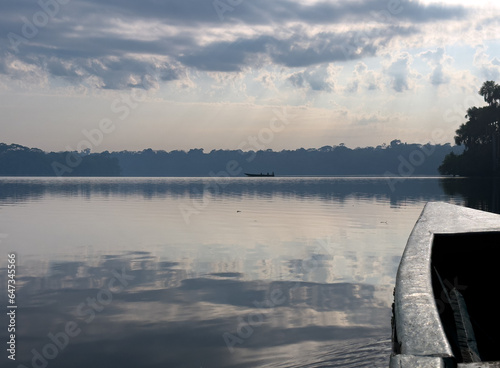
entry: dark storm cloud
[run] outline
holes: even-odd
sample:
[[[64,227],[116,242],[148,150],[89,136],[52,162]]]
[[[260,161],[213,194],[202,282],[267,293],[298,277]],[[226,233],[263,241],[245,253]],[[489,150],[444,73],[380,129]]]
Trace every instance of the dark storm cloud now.
[[[454,6],[423,5],[416,2],[358,0],[354,1],[324,1],[308,5],[290,0],[245,0],[233,6],[225,0],[219,0],[227,5],[222,11],[215,8],[213,0],[41,0],[37,2],[29,0],[5,1],[0,18],[1,48],[9,52],[0,55],[0,73],[13,76],[11,62],[16,59],[44,70],[51,76],[65,78],[79,84],[84,78],[93,76],[102,79],[101,88],[127,88],[131,77],[144,78],[152,68],[158,70],[158,63],[150,57],[171,61],[159,67],[158,79],[167,81],[182,78],[186,67],[201,70],[232,72],[270,62],[290,67],[305,67],[322,63],[355,59],[376,54],[379,49],[395,37],[404,37],[418,32],[417,23],[442,21],[466,17],[464,7]],[[210,31],[223,36],[224,27],[232,34],[241,25],[249,27],[268,26],[286,31],[286,37],[262,33],[244,34],[221,41],[201,42],[201,37]],[[123,28],[138,22],[174,27],[179,31],[168,35],[159,30],[147,37],[132,32],[132,37],[122,34]],[[332,24],[342,25],[345,30],[320,32],[306,35],[304,27]],[[354,32],[348,30],[352,24],[362,24],[368,21],[375,22],[377,27]]]
[[[219,4],[227,5],[218,12],[223,14],[224,20],[249,24],[279,24],[290,21],[314,24],[330,24],[338,21],[372,19],[374,11],[388,13],[397,18],[414,22],[423,22],[452,19],[465,16],[465,9],[459,6],[423,5],[414,1],[401,1],[397,0],[379,1],[368,0],[342,1],[323,1],[309,5],[291,0],[276,0],[272,1],[262,0],[242,0],[239,5],[234,5],[226,0],[220,0]],[[152,18],[165,21],[171,24],[180,24],[184,25],[220,23],[220,18],[217,13],[217,2],[210,0],[166,0],[162,1],[152,0],[92,0],[82,1],[72,0],[78,4],[78,14],[93,14],[97,8],[99,14],[145,18]]]
[[[313,36],[307,36],[302,32],[298,31],[283,40],[273,36],[263,36],[246,39],[239,39],[229,42],[219,42],[196,48],[190,53],[178,59],[185,65],[197,69],[215,71],[239,71],[245,67],[249,67],[254,60],[253,56],[260,53],[262,57],[268,57],[273,63],[289,67],[305,67],[322,63],[351,60],[375,55],[378,49],[384,46],[393,38],[397,36],[407,36],[419,32],[414,26],[407,27],[391,26],[385,28],[366,31],[337,33],[329,32],[318,33]]]

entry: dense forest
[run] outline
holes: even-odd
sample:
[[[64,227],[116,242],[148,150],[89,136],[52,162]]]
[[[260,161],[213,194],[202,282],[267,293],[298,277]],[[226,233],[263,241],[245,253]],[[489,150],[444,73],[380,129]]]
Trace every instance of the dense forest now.
[[[428,144],[424,145],[403,143],[394,139],[389,145],[351,149],[342,144],[338,146],[325,146],[320,148],[274,151],[270,150],[256,151],[226,150],[213,150],[206,153],[201,149],[192,149],[186,152],[177,150],[169,152],[149,149],[137,152],[128,151],[95,153],[85,152],[47,152],[14,144],[9,145],[0,143],[0,176],[157,176],[198,176],[202,177],[217,176],[244,176],[245,172],[256,173],[268,173],[275,172],[277,176],[288,175],[365,175],[402,176],[437,175],[439,166],[447,154],[459,155],[463,149],[449,144],[439,145]]]
[[[15,144],[8,145],[0,142],[0,176],[120,176],[120,167],[117,159],[113,157],[107,152],[90,154],[89,153],[63,152],[52,152],[48,153],[36,148],[30,148]]]
[[[457,155],[454,151],[447,155],[439,169],[440,173],[447,175],[474,176],[500,176],[500,86],[493,81],[485,81],[478,93],[483,97],[488,106],[480,107],[472,107],[468,109],[466,114],[467,122],[463,124],[456,130],[455,143],[464,146],[463,154]]]

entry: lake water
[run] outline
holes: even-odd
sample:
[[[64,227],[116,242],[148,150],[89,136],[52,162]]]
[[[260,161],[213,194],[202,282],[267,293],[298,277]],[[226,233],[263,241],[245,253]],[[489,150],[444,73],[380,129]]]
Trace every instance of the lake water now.
[[[0,284],[7,285],[7,254],[16,253],[16,269],[16,361],[7,366],[43,367],[181,367],[200,368],[243,367],[387,367],[390,353],[390,326],[392,295],[398,263],[410,233],[426,201],[444,201],[498,212],[498,199],[493,184],[472,182],[465,179],[424,178],[400,180],[381,178],[231,178],[223,181],[207,178],[0,178]],[[8,321],[3,312],[1,333],[5,340]],[[5,290],[0,297],[1,305],[8,305]],[[1,362],[9,361],[3,348]]]

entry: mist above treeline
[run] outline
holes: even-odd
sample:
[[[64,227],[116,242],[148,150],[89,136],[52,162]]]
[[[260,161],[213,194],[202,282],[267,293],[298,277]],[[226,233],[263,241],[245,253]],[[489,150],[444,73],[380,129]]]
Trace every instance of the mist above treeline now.
[[[246,173],[274,173],[278,176],[295,175],[386,175],[403,176],[438,175],[438,168],[446,155],[452,152],[459,154],[464,149],[448,144],[411,144],[394,140],[388,145],[384,144],[376,147],[350,148],[344,145],[315,148],[277,151],[267,150],[252,151],[232,150],[213,150],[209,152],[199,149],[166,151],[147,149],[140,151],[128,151],[92,153],[88,150],[80,152],[45,152],[36,148],[30,148],[15,144],[0,143],[0,176],[106,176],[157,177],[180,176],[195,177],[242,176]]]

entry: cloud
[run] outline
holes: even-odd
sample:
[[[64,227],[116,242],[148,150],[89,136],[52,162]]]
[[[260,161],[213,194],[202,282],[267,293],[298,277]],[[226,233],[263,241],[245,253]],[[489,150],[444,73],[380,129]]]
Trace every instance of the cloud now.
[[[257,0],[234,3],[221,19],[211,0],[171,0],[167,1],[145,0],[72,0],[63,5],[55,1],[16,0],[3,4],[0,26],[1,34],[10,36],[0,38],[0,48],[9,52],[0,56],[0,73],[21,79],[23,74],[15,73],[5,66],[7,56],[17,58],[20,62],[46,73],[46,77],[59,78],[75,84],[94,80],[99,88],[109,89],[140,88],[155,84],[147,83],[150,68],[158,71],[158,82],[179,81],[186,77],[188,69],[232,73],[273,64],[290,68],[305,67],[358,59],[376,54],[390,45],[392,40],[413,36],[421,32],[420,24],[466,18],[468,14],[463,6],[425,5],[415,1],[396,1],[389,3],[369,0],[347,1],[306,1],[279,0],[271,1]],[[319,90],[325,86],[313,83]],[[48,7],[39,4],[53,4]]]
[[[276,79],[274,74],[268,71],[265,70],[260,72],[258,76],[253,79],[258,82],[267,89],[277,92],[278,91],[275,84],[275,79]]]
[[[429,79],[432,85],[437,86],[447,84],[451,81],[449,70],[454,59],[447,55],[446,56],[445,49],[441,47],[435,50],[429,50],[425,52],[420,53],[419,55],[422,59],[426,60],[429,66],[433,69],[429,76]]]
[[[35,86],[45,86],[48,82],[47,76],[42,67],[33,63],[24,61],[7,54],[2,58],[0,58],[0,73],[5,75],[12,80],[16,81],[19,84],[24,87]]]
[[[287,79],[295,88],[307,88],[313,91],[333,92],[335,88],[336,77],[340,69],[332,64],[327,64],[318,66],[311,67],[299,72],[292,73]]]
[[[418,1],[398,0],[387,2],[378,2],[370,0],[358,0],[354,3],[350,1],[319,1],[309,2],[290,0],[276,0],[271,2],[264,0],[255,0],[236,3],[229,1],[224,3],[229,6],[223,11],[222,22],[231,23],[241,23],[253,25],[299,22],[311,24],[331,24],[345,21],[350,22],[362,22],[374,19],[374,13],[389,14],[402,21],[421,22],[438,21],[461,18],[467,15],[466,9],[460,5],[445,5],[435,4],[425,5]],[[93,16],[125,18],[140,18],[148,20],[159,20],[172,25],[177,25],[203,27],[221,23],[220,13],[213,1],[197,0],[172,0],[159,2],[154,0],[72,0],[70,4],[64,7],[67,12],[82,17]],[[37,4],[28,0],[19,0],[14,3],[7,3],[4,9],[8,13],[20,11],[33,13],[41,9]]]
[[[443,65],[441,65],[441,64],[436,66],[430,76],[430,80],[433,85],[437,86],[439,85],[448,83],[451,79],[445,74]]]
[[[487,80],[500,80],[500,60],[496,57],[492,57],[487,53],[487,49],[483,46],[478,46],[476,50],[473,60],[474,65],[479,71],[482,77],[483,77]]]
[[[365,89],[371,91],[375,90],[380,89],[382,82],[382,78],[380,74],[373,70],[369,70],[367,65],[363,62],[358,62],[355,66],[352,73],[352,77],[345,88],[346,92],[355,93],[362,89]]]
[[[141,88],[145,89],[158,88],[158,83],[183,79],[187,77],[187,73],[184,67],[155,59],[149,59],[129,57],[115,57],[109,56],[101,58],[60,58],[53,56],[40,55],[20,58],[16,58],[12,56],[3,59],[2,65],[7,65],[6,60],[11,60],[9,68],[0,67],[0,73],[6,74],[13,79],[25,79],[27,70],[32,74],[36,71],[39,79],[49,76],[62,79],[73,84],[89,84],[102,89],[114,89]]]
[[[379,112],[375,113],[352,113],[350,117],[352,124],[360,126],[378,125],[382,125],[382,124],[386,125],[393,122],[397,121],[398,117],[394,116],[385,115]]]
[[[412,78],[414,78],[418,75],[411,69],[411,64],[413,60],[411,55],[407,52],[403,52],[398,55],[396,59],[391,61],[389,65],[386,67],[385,72],[389,77],[391,86],[396,92],[403,92],[412,88],[413,84]]]
[[[353,60],[376,55],[377,51],[387,45],[394,38],[417,33],[418,31],[415,27],[409,26],[405,27],[393,26],[371,32],[351,31],[347,30],[334,32],[320,32],[308,34],[307,29],[299,26],[284,35],[263,35],[247,38],[241,37],[231,41],[215,42],[195,48],[190,52],[178,58],[183,65],[200,70],[213,71],[236,72],[268,63],[280,65],[291,68],[304,67],[333,62]]]

